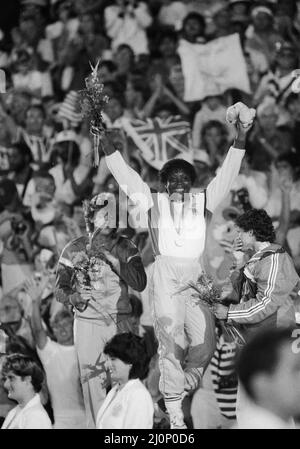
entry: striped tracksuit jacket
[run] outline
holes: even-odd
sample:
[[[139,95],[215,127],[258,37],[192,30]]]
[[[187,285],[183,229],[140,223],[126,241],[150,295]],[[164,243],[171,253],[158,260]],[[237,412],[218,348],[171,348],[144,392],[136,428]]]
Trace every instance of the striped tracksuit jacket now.
[[[295,310],[292,299],[293,294],[297,295],[300,285],[300,281],[292,260],[288,253],[281,247],[276,244],[270,244],[269,246],[258,252],[249,260],[241,271],[240,275],[234,286],[240,298],[239,304],[230,304],[227,320],[230,323],[242,325],[246,337],[262,327],[268,327],[287,326],[295,324]]]

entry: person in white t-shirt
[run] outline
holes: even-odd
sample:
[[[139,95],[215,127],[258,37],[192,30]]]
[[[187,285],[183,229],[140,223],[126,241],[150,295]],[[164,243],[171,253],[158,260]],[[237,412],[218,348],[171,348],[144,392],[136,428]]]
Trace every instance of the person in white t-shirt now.
[[[73,317],[67,309],[57,312],[51,322],[51,324],[56,341],[51,340],[47,335],[41,319],[40,308],[40,303],[44,286],[44,280],[39,285],[33,280],[28,280],[25,287],[27,294],[31,297],[32,303],[32,312],[31,321],[34,338],[36,343],[37,351],[45,371],[54,415],[54,429],[65,429],[86,428],[86,422],[82,391],[80,383],[77,357],[73,340]]]
[[[152,24],[152,18],[148,9],[147,3],[133,0],[123,1],[125,0],[117,0],[111,5],[106,7],[104,11],[104,19],[106,34],[112,39],[112,49],[114,50],[121,44],[127,44],[131,46],[135,54],[148,53],[148,43],[146,29]]]
[[[15,64],[14,70],[12,74],[12,83],[14,88],[26,88],[30,90],[33,94],[39,97],[51,96],[53,93],[53,89],[52,82],[50,74],[46,71],[43,72],[38,70],[34,67],[33,56],[33,51],[30,47],[26,49],[22,49],[16,52],[13,56],[13,61]]]
[[[2,376],[5,378],[4,387],[8,392],[8,398],[16,401],[19,404],[9,412],[2,426],[2,429],[52,429],[52,425],[49,417],[41,402],[39,394],[44,379],[44,375],[41,369],[34,360],[27,356],[20,354],[12,354],[7,356],[2,366]]]

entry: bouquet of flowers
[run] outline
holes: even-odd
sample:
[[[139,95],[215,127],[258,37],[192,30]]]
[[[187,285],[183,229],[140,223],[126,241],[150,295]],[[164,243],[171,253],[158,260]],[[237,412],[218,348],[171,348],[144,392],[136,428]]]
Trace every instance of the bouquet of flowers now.
[[[90,258],[84,251],[80,251],[76,253],[75,252],[71,260],[72,267],[74,271],[74,278],[81,288],[92,288],[98,291],[101,287],[101,280],[106,262],[102,258],[94,256]]]
[[[213,314],[213,307],[217,302],[222,303],[222,288],[215,285],[212,279],[203,272],[202,272],[198,278],[196,282],[190,282],[181,288],[177,293],[180,293],[190,288],[193,290],[191,297],[194,306],[202,306],[207,307]],[[234,325],[221,320],[218,321],[223,331],[230,339],[234,341],[239,345],[244,345],[245,341],[241,333],[238,328]]]
[[[86,88],[79,92],[80,96],[81,109],[82,115],[90,120],[90,131],[93,136],[94,158],[94,162],[96,166],[99,165],[99,149],[101,133],[104,131],[104,123],[102,115],[103,108],[109,99],[108,96],[103,94],[103,90],[104,86],[101,82],[98,74],[99,60],[94,68],[90,63],[92,71],[90,75],[85,80]]]

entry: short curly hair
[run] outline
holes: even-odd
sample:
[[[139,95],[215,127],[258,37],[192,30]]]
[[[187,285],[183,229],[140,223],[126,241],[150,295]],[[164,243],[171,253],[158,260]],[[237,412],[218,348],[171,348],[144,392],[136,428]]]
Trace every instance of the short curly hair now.
[[[183,159],[172,159],[165,163],[159,173],[160,182],[164,185],[166,185],[169,178],[171,174],[175,171],[179,170],[183,170],[189,177],[191,181],[192,185],[193,185],[196,179],[196,172],[194,167],[190,163]]]
[[[9,372],[11,372],[20,377],[30,376],[32,385],[35,392],[37,393],[41,390],[44,379],[44,374],[40,366],[36,363],[34,359],[26,355],[15,353],[6,356],[4,362],[2,366],[2,374],[5,378]]]
[[[147,353],[143,338],[140,337],[130,332],[126,333],[122,333],[114,336],[106,345],[104,349],[104,354],[108,355],[108,356],[117,358],[127,364],[132,364],[132,367],[129,373],[129,379],[134,379],[138,378],[142,380],[146,378],[149,370],[150,359]]]
[[[257,241],[264,242],[268,242],[273,243],[276,237],[274,228],[271,217],[267,213],[264,209],[250,209],[243,214],[237,217],[234,223],[245,232],[252,231]]]

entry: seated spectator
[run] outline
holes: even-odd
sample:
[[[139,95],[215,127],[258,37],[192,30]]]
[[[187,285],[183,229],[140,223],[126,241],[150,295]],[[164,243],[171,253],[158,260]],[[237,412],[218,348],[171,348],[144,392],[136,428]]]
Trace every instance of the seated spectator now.
[[[55,193],[55,197],[56,201],[72,205],[76,202],[79,202],[87,196],[92,189],[92,185],[90,176],[92,168],[81,163],[80,158],[79,140],[73,131],[58,133],[55,138],[55,142],[51,152],[50,161],[52,167],[48,172],[53,176],[56,188]]]
[[[9,116],[12,120],[14,125],[12,130],[11,135],[12,140],[16,138],[16,127],[24,127],[26,120],[26,114],[32,100],[32,94],[26,89],[14,89],[9,92],[6,103],[6,112],[9,113]]]
[[[90,72],[90,62],[96,64],[97,60],[103,57],[104,59],[108,56],[105,53],[109,46],[109,42],[107,37],[97,31],[96,26],[95,17],[90,13],[85,13],[80,16],[80,23],[76,35],[66,46],[61,56],[65,68],[71,68],[70,81],[69,79],[67,89],[74,90],[78,90],[84,88],[84,81]],[[66,90],[66,86],[64,86],[64,90]]]
[[[5,378],[4,387],[9,391],[8,397],[16,401],[19,404],[9,412],[2,426],[2,429],[52,429],[50,418],[41,403],[39,393],[42,387],[44,376],[42,371],[32,358],[18,354],[10,354],[6,359],[2,367],[2,374]]]
[[[149,367],[149,360],[141,338],[131,333],[125,333],[114,336],[107,344],[104,349],[104,353],[108,358],[108,364],[113,386],[101,406],[97,415],[97,429],[151,429],[153,426],[153,417],[154,411],[152,399],[148,391],[141,381],[146,377]]]
[[[204,188],[206,188],[209,182],[212,178],[214,173],[213,169],[210,166],[211,162],[208,153],[204,150],[194,149],[193,156],[193,164],[197,175],[195,183],[193,187],[194,192],[200,191]]]
[[[193,44],[199,43],[203,43],[206,41],[205,34],[205,29],[206,25],[204,17],[200,14],[195,12],[190,12],[183,20],[182,28],[180,37],[185,40]]]
[[[299,30],[296,25],[296,18],[298,10],[296,2],[293,0],[288,0],[286,1],[278,0],[275,9],[275,25],[278,32],[282,37],[285,40],[291,41],[299,51],[299,36],[300,38]]]
[[[237,429],[287,429],[296,428],[293,418],[300,417],[300,391],[298,387],[300,370],[300,356],[298,350],[293,350],[296,342],[292,328],[286,329],[275,329],[262,332],[255,336],[244,348],[240,354],[237,363],[237,373],[247,401],[237,425]]]
[[[261,103],[265,96],[273,96],[276,100],[277,105],[281,108],[284,107],[284,104],[287,97],[291,92],[291,87],[294,80],[292,73],[293,70],[298,68],[299,60],[297,52],[294,46],[291,42],[285,41],[286,42],[281,42],[276,46],[276,50],[274,58],[274,63],[266,74],[262,78],[258,86],[253,98],[255,104]]]
[[[158,37],[158,48],[162,63],[168,65],[168,60],[174,57],[176,57],[177,53],[176,53],[178,42],[178,37],[177,33],[172,30],[168,30],[163,31]]]
[[[276,43],[282,40],[280,35],[275,31],[274,26],[274,16],[272,11],[269,7],[263,6],[256,6],[252,9],[251,13],[252,25],[251,23],[246,31],[246,37],[245,46],[246,50],[250,48],[263,53],[267,59],[270,68],[275,60],[276,48]]]
[[[206,151],[209,159],[209,165],[212,169],[216,170],[219,166],[223,160],[226,153],[226,149],[228,148],[228,133],[227,128],[224,124],[217,120],[209,120],[203,127],[201,131],[202,150]]]
[[[85,47],[88,54],[92,61],[97,61],[97,59],[103,55],[105,55],[105,51],[109,49],[109,41],[107,37],[104,33],[100,33],[97,29],[95,18],[92,13],[85,13],[80,16],[79,21],[79,26],[77,35],[75,37],[77,44],[81,44]]]
[[[103,8],[103,0],[77,0],[74,3],[75,12],[79,15],[81,14],[88,13],[98,14],[101,9],[102,12]]]
[[[277,124],[279,117],[279,109],[276,104],[274,99],[270,97],[266,97],[264,101],[257,107],[257,121],[252,131],[249,135],[248,148],[249,154],[251,155],[252,167],[253,169],[267,172],[270,168],[270,164],[281,154],[283,154],[291,150],[292,142],[292,133],[288,128],[278,127]]]
[[[18,342],[20,340],[22,343],[23,347],[27,349],[29,353],[33,350],[35,346],[32,331],[30,325],[30,321],[28,316],[25,316],[25,312],[18,300],[18,293],[20,290],[20,286],[9,293],[8,294],[4,294],[0,301],[0,317],[1,325],[4,330],[8,338],[8,343],[11,344]]]
[[[56,188],[54,178],[51,173],[44,171],[38,171],[34,173],[33,178],[28,187],[28,196],[24,200],[30,207],[32,217],[34,221],[35,230],[34,241],[38,248],[47,248],[51,250],[56,254],[60,253],[71,237],[72,238],[80,236],[80,230],[70,217],[67,216],[65,208],[63,207],[65,203],[58,203],[55,198]]]
[[[11,120],[8,116],[7,112],[5,111],[4,106],[3,108],[1,104],[0,109],[0,152],[1,150],[5,153],[7,148],[10,146],[12,140],[12,136],[9,127],[8,120],[12,121]],[[12,133],[15,133],[15,126],[13,125],[14,127],[14,131],[13,129]]]
[[[126,86],[125,96],[126,106],[126,114],[131,118],[144,118],[143,110],[146,100],[149,94],[146,86],[145,88],[145,80],[141,77],[137,77],[131,76],[128,80]]]
[[[150,80],[149,84],[152,94],[146,103],[143,109],[143,113],[145,117],[152,117],[159,116],[164,119],[171,115],[178,115],[189,116],[190,111],[188,107],[176,94],[172,86],[165,79],[164,75],[157,67],[153,67],[148,74]],[[166,114],[162,113],[166,110]]]
[[[32,239],[34,228],[30,210],[23,205],[19,196],[15,183],[11,180],[7,179],[3,179],[0,183],[0,241],[2,241],[1,264],[2,287],[4,293],[8,293],[24,281],[32,271],[33,253],[33,244]]]
[[[28,47],[32,47],[36,58],[37,69],[43,70],[53,63],[54,59],[54,55],[51,41],[50,41],[44,37],[44,26],[43,21],[40,16],[35,10],[34,12],[28,11],[23,11],[20,16],[19,21],[19,31],[22,38],[22,44]]]
[[[79,25],[79,19],[71,16],[72,10],[71,8],[72,4],[67,0],[58,0],[54,5],[54,15],[57,20],[53,23],[46,26],[45,31],[46,37],[52,41],[53,45],[54,53],[56,58],[60,59],[60,55],[63,47],[68,41],[74,38],[78,29]]]
[[[224,1],[220,1],[213,9],[212,7],[212,13],[213,17],[212,18],[214,31],[207,37],[210,39],[215,39],[232,34],[232,30],[228,2]]]
[[[20,49],[13,57],[14,67],[12,71],[12,83],[14,88],[28,88],[32,94],[38,97],[43,97],[48,96],[53,94],[52,82],[49,73],[40,71],[35,69],[33,63],[33,54],[31,48],[24,49]]]
[[[108,128],[117,127],[121,127],[122,118],[125,117],[126,112],[125,109],[125,98],[123,93],[114,92],[112,95],[109,102],[105,105],[104,114],[103,114],[106,124]]]
[[[126,82],[129,74],[134,71],[135,65],[135,57],[134,52],[131,46],[127,44],[120,44],[115,50],[113,54],[113,60],[117,68],[115,76],[115,81],[121,85],[126,86]]]
[[[23,13],[34,16],[40,23],[43,27],[44,27],[47,20],[47,0],[21,0],[22,5],[21,10],[21,14]]]
[[[30,164],[33,160],[31,150],[25,143],[21,142],[19,143],[14,143],[11,147],[7,148],[6,152],[8,159],[8,172],[7,177],[15,182],[20,197],[22,201],[26,193],[27,187],[33,174],[33,170]]]
[[[234,16],[242,16],[246,17],[249,13],[249,7],[251,3],[251,0],[229,0],[229,12]]]
[[[31,150],[32,155],[35,168],[40,168],[48,162],[50,154],[49,149],[49,138],[45,134],[45,130],[44,128],[46,115],[43,106],[39,104],[35,104],[37,105],[32,105],[27,109],[25,121],[25,129],[20,129],[19,132],[18,142],[24,142],[28,145]]]
[[[246,189],[248,195],[250,206],[254,208],[260,209],[265,208],[269,199],[269,186],[267,174],[262,171],[254,170],[252,167],[251,160],[247,152],[242,162],[240,172],[237,178],[234,188],[235,191],[238,191],[242,189]]]
[[[133,50],[136,55],[148,52],[148,45],[147,36],[145,30],[152,24],[152,18],[148,10],[148,6],[145,2],[130,0],[127,2],[123,0],[115,0],[111,6],[107,6],[104,11],[105,28],[108,36],[112,39],[112,50],[116,49],[121,44],[126,44],[132,47]]]
[[[285,115],[283,119],[283,123],[291,128],[293,131],[294,136],[293,141],[293,145],[296,149],[298,146],[298,134],[297,129],[299,125],[300,117],[300,98],[299,94],[291,92],[288,96],[285,101],[284,107],[284,111]]]
[[[265,207],[267,211],[272,218],[275,228],[277,228],[280,221],[280,215],[282,210],[285,205],[282,196],[281,185],[283,181],[289,181],[291,185],[290,190],[288,195],[289,199],[289,203],[290,213],[287,227],[286,240],[287,247],[293,257],[299,256],[300,252],[299,238],[300,236],[300,190],[299,173],[300,165],[297,160],[297,156],[293,153],[287,153],[278,157],[272,170],[269,199]]]
[[[168,71],[168,79],[176,94],[179,99],[183,100],[184,98],[184,93],[185,89],[184,82],[184,77],[182,69],[181,60],[179,56],[180,55],[178,55],[171,58],[170,57],[167,65]]]
[[[226,113],[227,109],[224,104],[224,99],[217,85],[215,86],[211,86],[211,89],[207,90],[205,98],[202,101],[201,109],[197,112],[194,118],[193,127],[193,132],[192,136],[193,140],[193,148],[200,149],[203,145],[201,139],[202,129],[204,125],[211,121],[218,121],[223,124],[225,122],[227,126],[230,137],[233,140],[235,134],[234,127],[226,123]]]
[[[99,74],[101,81],[105,84],[106,82],[114,80],[115,77],[117,72],[117,67],[115,63],[113,61],[109,60],[103,60],[99,68]]]

